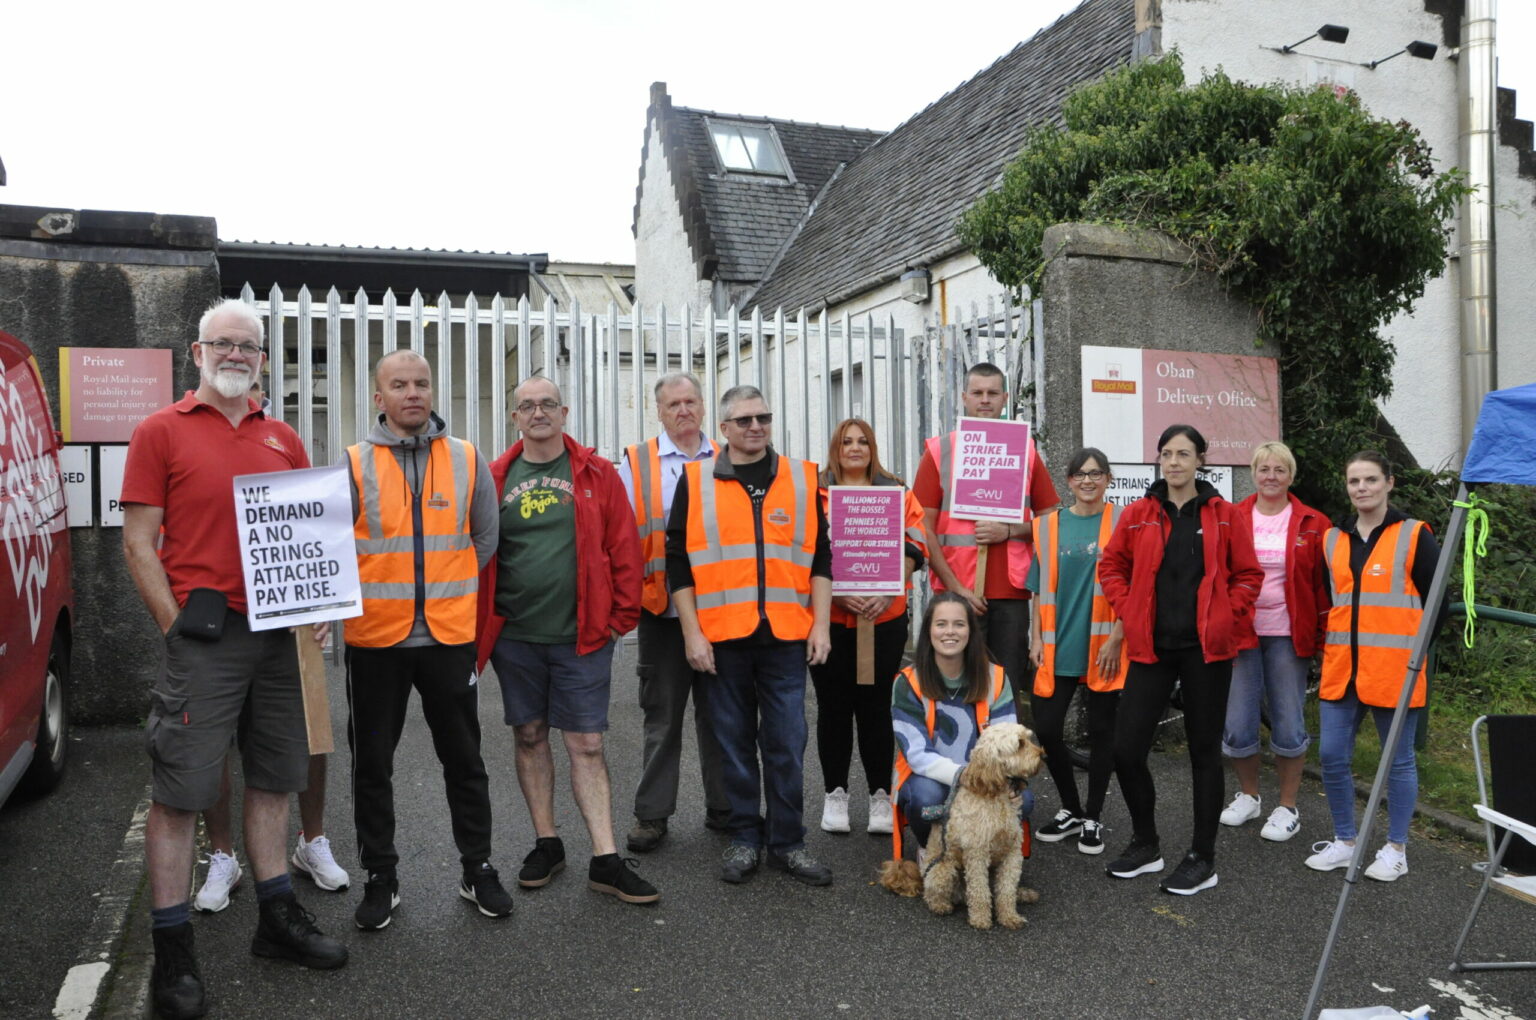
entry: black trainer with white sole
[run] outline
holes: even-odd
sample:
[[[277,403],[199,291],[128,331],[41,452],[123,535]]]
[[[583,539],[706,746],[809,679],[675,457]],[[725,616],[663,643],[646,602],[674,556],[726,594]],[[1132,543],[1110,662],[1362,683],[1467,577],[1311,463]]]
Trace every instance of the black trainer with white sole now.
[[[1069,809],[1061,808],[1052,819],[1034,830],[1034,837],[1042,842],[1049,843],[1059,842],[1074,834],[1079,833],[1083,827],[1083,819],[1075,815]]]
[[[1142,875],[1160,872],[1164,867],[1164,861],[1158,843],[1138,843],[1133,841],[1119,857],[1106,867],[1106,873],[1112,877],[1123,879],[1130,879]]]
[[[1162,891],[1177,895],[1193,895],[1215,886],[1218,880],[1213,861],[1192,850],[1181,861],[1170,876],[1159,884]]]

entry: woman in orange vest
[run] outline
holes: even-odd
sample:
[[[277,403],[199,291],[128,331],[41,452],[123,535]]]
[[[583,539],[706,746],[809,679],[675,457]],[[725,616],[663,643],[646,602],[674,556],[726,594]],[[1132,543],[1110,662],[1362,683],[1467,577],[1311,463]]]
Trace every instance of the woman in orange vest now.
[[[933,595],[919,631],[913,665],[901,671],[893,688],[891,712],[896,748],[893,790],[895,802],[921,848],[926,844],[932,822],[923,818],[923,808],[944,804],[981,731],[991,724],[1017,722],[1011,687],[1001,666],[992,662],[978,633],[975,613],[962,594],[946,591]],[[1022,817],[1028,817],[1033,803],[1033,792],[1023,790]],[[902,858],[902,831],[893,831],[893,857]]]
[[[869,789],[867,832],[888,835],[892,830],[892,805],[887,791],[894,747],[887,715],[891,702],[892,688],[909,633],[906,594],[895,596],[835,596],[831,610],[831,651],[825,663],[809,667],[817,698],[816,737],[825,790],[821,828],[832,833],[850,832],[849,775],[856,724],[861,762]],[[874,429],[860,418],[847,418],[833,430],[826,467],[819,479],[823,511],[829,506],[828,486],[904,486],[904,482],[881,467]],[[904,491],[904,514],[906,579],[924,564],[923,510],[910,491]],[[874,684],[857,684],[857,627],[860,617],[874,623]]]
[[[1380,738],[1385,742],[1407,673],[1413,638],[1419,627],[1440,549],[1428,526],[1388,506],[1394,479],[1389,461],[1376,451],[1362,451],[1351,458],[1346,469],[1346,487],[1357,516],[1326,532],[1323,545],[1332,605],[1327,614],[1319,708],[1320,760],[1335,838],[1315,844],[1306,865],[1321,872],[1348,866],[1353,855],[1356,833],[1354,781],[1351,768],[1355,737],[1367,711],[1372,715]],[[1407,872],[1405,844],[1418,793],[1414,738],[1425,701],[1426,677],[1422,667],[1414,680],[1408,718],[1391,765],[1387,791],[1389,824],[1388,839],[1364,872],[1368,878],[1391,882]]]
[[[1104,500],[1113,477],[1105,453],[1088,446],[1075,452],[1067,463],[1066,478],[1074,500],[1069,507],[1033,521],[1034,557],[1025,586],[1034,594],[1029,657],[1036,670],[1031,700],[1034,724],[1062,805],[1053,819],[1034,831],[1043,842],[1057,842],[1077,833],[1079,852],[1097,855],[1104,850],[1100,817],[1113,768],[1115,717],[1126,670],[1124,630],[1098,583],[1097,569],[1100,553],[1109,541],[1121,508]],[[1063,738],[1065,721],[1079,686],[1087,688],[1090,755],[1087,807],[1079,799],[1070,752]]]

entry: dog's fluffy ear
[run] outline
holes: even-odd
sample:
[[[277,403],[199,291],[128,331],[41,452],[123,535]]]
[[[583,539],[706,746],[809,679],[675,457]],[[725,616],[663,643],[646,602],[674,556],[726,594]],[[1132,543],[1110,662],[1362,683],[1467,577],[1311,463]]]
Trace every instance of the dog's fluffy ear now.
[[[923,880],[916,862],[908,860],[889,860],[882,863],[879,870],[879,882],[881,886],[899,895],[907,897],[916,897],[921,895],[923,890]]]
[[[962,788],[980,797],[996,797],[1004,795],[1007,791],[1009,778],[1004,766],[1004,759],[997,753],[996,740],[987,740],[984,736],[974,747],[969,761],[961,774],[960,781]]]

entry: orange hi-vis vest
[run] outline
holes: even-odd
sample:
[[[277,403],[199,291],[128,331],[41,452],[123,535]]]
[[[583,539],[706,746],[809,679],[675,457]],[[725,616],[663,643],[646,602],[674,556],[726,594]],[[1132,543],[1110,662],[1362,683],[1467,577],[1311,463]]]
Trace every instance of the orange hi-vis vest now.
[[[988,724],[991,704],[1001,697],[1006,680],[1002,665],[992,664],[990,694],[984,699],[974,703],[978,735]],[[897,683],[904,679],[910,686],[914,694],[924,706],[927,732],[930,738],[934,735],[936,722],[936,703],[924,696],[914,667],[910,666],[900,670]],[[895,752],[890,798],[894,806],[901,786],[914,774],[898,742]],[[902,858],[903,821],[898,818],[892,832],[893,859],[898,860]]]
[[[1412,571],[1421,521],[1406,519],[1386,525],[1362,568],[1358,591],[1358,617],[1355,608],[1356,582],[1350,567],[1350,540],[1339,528],[1330,528],[1324,536],[1324,553],[1328,567],[1332,608],[1328,611],[1319,698],[1331,701],[1343,699],[1352,677],[1360,703],[1376,707],[1395,707],[1407,673],[1413,641],[1423,614],[1423,595],[1413,584]],[[1426,671],[1420,667],[1409,707],[1423,707],[1426,696]]]
[[[643,609],[655,615],[661,615],[666,611],[669,599],[666,577],[665,538],[666,522],[663,507],[662,476],[658,438],[653,438],[644,443],[627,447],[625,453],[633,482],[635,518],[641,541],[644,575],[641,605]]]
[[[409,484],[392,448],[364,441],[347,449],[360,505],[354,527],[364,615],[345,621],[345,642],[356,647],[391,647],[408,637],[415,619],[415,540]],[[445,645],[467,644],[475,640],[478,563],[470,523],[470,508],[476,458],[472,445],[462,440],[446,436],[433,439],[421,499],[426,622],[434,639]]]
[[[1032,522],[1035,553],[1039,563],[1041,591],[1036,595],[1035,602],[1040,618],[1043,657],[1034,677],[1033,694],[1051,698],[1055,690],[1056,619],[1058,582],[1058,535],[1060,514],[1072,511],[1064,508]],[[1098,581],[1096,568],[1092,592],[1087,673],[1084,679],[1090,690],[1103,692],[1123,689],[1129,662],[1128,647],[1122,642],[1119,673],[1113,678],[1104,677],[1098,665],[1098,655],[1111,633],[1117,618]],[[1097,544],[1100,551],[1107,545],[1123,508],[1108,503],[1103,507]]]
[[[946,561],[960,583],[972,590],[984,591],[985,578],[978,589],[976,577],[977,549],[974,521],[952,518],[949,513],[952,495],[954,432],[927,439],[926,447],[938,470],[943,499],[937,518],[935,533]],[[1032,553],[1030,542],[1022,536],[1000,543],[1006,548],[1009,581],[1015,589],[1024,589]],[[945,589],[936,571],[930,571],[930,581],[935,592]],[[1031,438],[1026,454],[1026,464],[1032,464],[1034,459],[1034,442]],[[1029,513],[1026,509],[1023,520],[1029,520]]]
[[[715,470],[729,464],[724,451],[713,461],[693,461],[684,466],[689,492],[686,546],[693,577],[698,622],[705,637],[712,643],[747,637],[755,632],[764,613],[776,639],[802,641],[809,635],[814,618],[810,607],[811,573],[818,531],[816,464],[778,455],[774,477],[762,503],[760,514],[754,512],[751,497],[739,480],[717,478]]]

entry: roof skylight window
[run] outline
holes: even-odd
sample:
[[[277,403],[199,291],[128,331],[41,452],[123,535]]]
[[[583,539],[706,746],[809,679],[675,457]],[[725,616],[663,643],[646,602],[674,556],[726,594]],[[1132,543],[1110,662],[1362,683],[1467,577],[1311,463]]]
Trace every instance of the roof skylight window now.
[[[760,174],[784,177],[788,175],[787,164],[771,124],[711,121],[709,127],[718,158],[726,171]]]

